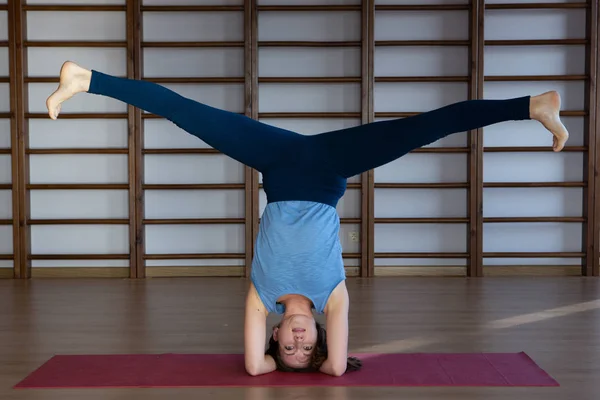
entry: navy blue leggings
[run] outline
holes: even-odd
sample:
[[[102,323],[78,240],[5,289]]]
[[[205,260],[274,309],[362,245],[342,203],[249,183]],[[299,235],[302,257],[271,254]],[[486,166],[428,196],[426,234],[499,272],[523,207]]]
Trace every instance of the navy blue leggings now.
[[[273,172],[279,182],[287,177],[293,179],[299,175],[306,181],[306,185],[328,185],[324,175],[334,175],[338,178],[345,179],[388,163],[415,149],[431,143],[451,134],[478,128],[505,121],[529,119],[529,96],[503,100],[470,100],[457,103],[411,117],[377,122],[309,136],[265,124],[244,116],[209,106],[184,97],[160,85],[151,82],[114,77],[93,70],[89,93],[108,96],[167,119],[226,155],[265,174]]]

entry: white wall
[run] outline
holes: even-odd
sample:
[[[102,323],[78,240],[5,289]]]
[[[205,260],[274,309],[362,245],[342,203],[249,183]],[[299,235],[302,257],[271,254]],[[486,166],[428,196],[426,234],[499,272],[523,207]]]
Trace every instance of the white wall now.
[[[0,77],[5,78],[0,85],[0,113],[7,114],[10,112],[10,86],[8,82],[9,70],[8,47],[3,45],[0,49]],[[12,225],[0,225],[0,254],[9,256],[13,253],[13,238]],[[12,182],[12,176],[11,155],[10,154],[0,154],[0,185],[10,185]],[[0,219],[4,220],[8,220],[12,219],[12,192],[9,188],[8,190],[0,190]],[[11,147],[11,122],[9,118],[0,118],[0,148],[7,152]],[[0,10],[0,42],[6,42],[8,39],[8,17],[6,9],[7,0],[0,0],[0,6],[5,10]],[[0,260],[0,276],[12,276],[13,260]]]
[[[355,77],[361,74],[361,48],[300,48],[260,47],[258,53],[258,77]],[[258,40],[361,41],[361,12],[260,12],[258,16]],[[244,48],[224,48],[145,48],[142,53],[144,77],[244,77]],[[361,89],[358,83],[314,84],[259,84],[258,112],[361,112]],[[169,13],[143,12],[143,41],[244,41],[243,13],[239,12]],[[30,124],[30,148],[127,148],[127,119],[31,119]],[[200,253],[244,253],[244,224],[218,224],[214,225],[147,225],[145,229],[147,254]],[[484,160],[484,182],[582,181],[582,153],[541,153],[485,153]],[[485,39],[582,38],[585,33],[585,10],[486,11]],[[145,218],[244,218],[244,190],[148,190],[145,194]],[[28,40],[126,40],[125,12],[92,12],[28,11]],[[496,47],[485,48],[485,75],[584,74],[584,46]],[[244,183],[244,166],[222,155],[150,155],[144,155],[144,184]],[[30,183],[128,183],[127,154],[119,155],[31,155]],[[31,218],[129,218],[127,190],[32,190],[31,195]],[[75,253],[120,254],[129,252],[129,229],[127,225],[32,226],[32,254]],[[540,188],[532,189],[484,188],[484,216],[581,216],[581,188]],[[468,75],[469,69],[468,50],[460,47],[377,47],[374,56],[375,76],[415,76]],[[431,39],[468,39],[468,11],[377,11],[375,18],[375,40]],[[581,224],[502,224],[484,225],[484,251],[580,251]],[[467,189],[375,189],[375,217],[466,217]],[[375,252],[466,252],[467,224],[377,224],[375,228]],[[468,83],[376,83],[374,87],[374,112],[425,111],[468,98]],[[412,154],[375,170],[375,182],[466,182],[468,153],[451,154]],[[123,77],[126,73],[126,50],[122,48],[28,48],[28,76],[56,76],[63,61],[69,58],[87,67]],[[556,89],[561,92],[566,110],[583,110],[584,91],[583,82],[485,82],[485,98],[506,98]],[[166,86],[202,102],[238,113],[244,111],[244,84],[233,83],[189,84],[166,84]],[[549,146],[552,138],[533,122],[514,122],[484,129],[484,146]],[[208,147],[205,143],[189,135],[162,119],[144,119],[145,149]],[[360,118],[288,119],[260,117],[260,121],[310,135],[360,124]],[[62,112],[126,113],[125,104],[97,96],[82,96],[65,104]],[[208,266],[242,266],[245,260],[166,260],[148,260],[147,267]],[[464,259],[375,259],[376,266],[465,265]],[[44,100],[57,85],[50,83],[29,84],[29,113],[46,113]],[[128,260],[76,261],[33,261],[33,267],[96,266],[127,267]],[[360,190],[350,188],[338,206],[341,218],[360,218]],[[579,263],[578,259],[485,260],[486,265]],[[583,116],[563,119],[571,132],[570,145],[583,145]],[[360,243],[349,240],[349,232],[360,231],[360,225],[343,224],[340,235],[345,253],[360,253]],[[389,0],[375,4],[466,4],[467,0]],[[467,134],[459,133],[430,145],[434,147],[467,146]],[[0,227],[1,252],[12,252],[12,229]],[[177,0],[177,4],[243,4],[242,0]],[[7,121],[0,121],[0,146],[9,147],[10,132]],[[11,218],[10,191],[2,195],[2,218]],[[28,0],[29,4],[80,4],[78,0]],[[310,4],[305,1],[262,0],[258,4]],[[0,12],[0,42],[6,34],[6,12]],[[0,109],[9,107],[4,85],[0,83]],[[124,4],[124,0],[88,0],[85,4]],[[6,58],[0,52],[0,76],[8,75]],[[165,0],[144,0],[143,5],[170,5],[176,3]],[[357,0],[328,1],[328,4],[360,4]],[[346,266],[358,266],[359,259],[347,259]],[[3,173],[1,183],[10,182],[10,172]],[[267,202],[261,190],[260,214]],[[2,162],[10,167],[10,156],[0,156]],[[0,262],[1,267],[12,267],[12,262]]]

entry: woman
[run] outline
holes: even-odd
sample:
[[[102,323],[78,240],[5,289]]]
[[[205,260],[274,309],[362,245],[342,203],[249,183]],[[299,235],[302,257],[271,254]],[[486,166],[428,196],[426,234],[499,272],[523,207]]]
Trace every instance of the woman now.
[[[58,117],[62,103],[76,94],[83,92],[110,97],[163,117],[230,157],[261,172],[268,203],[263,214],[257,239],[245,312],[245,368],[250,375],[264,374],[275,370],[318,371],[335,376],[360,368],[360,361],[348,356],[348,315],[349,303],[339,237],[339,218],[336,212],[336,204],[345,191],[348,178],[392,161],[415,149],[454,133],[466,131],[505,121],[534,119],[543,124],[553,135],[553,150],[561,151],[569,135],[559,118],[560,100],[558,93],[551,91],[540,95],[501,100],[474,100],[461,102],[412,117],[380,122],[309,136],[267,125],[247,117],[211,107],[183,97],[172,91],[151,82],[113,77],[93,70],[88,70],[67,61],[61,68],[59,87],[46,101],[51,119]],[[268,313],[284,314],[281,322],[273,329],[268,348],[265,353],[266,319]],[[313,310],[326,315],[327,333],[313,318]]]

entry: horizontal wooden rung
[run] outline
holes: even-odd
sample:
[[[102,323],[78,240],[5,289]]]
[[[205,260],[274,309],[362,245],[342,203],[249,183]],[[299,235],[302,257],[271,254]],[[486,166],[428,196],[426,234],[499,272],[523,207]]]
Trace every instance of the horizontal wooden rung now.
[[[12,154],[12,149],[10,148],[0,148],[0,155],[7,155]]]
[[[413,47],[420,46],[468,46],[472,43],[468,40],[377,40],[373,42],[375,47],[386,47],[409,46]]]
[[[376,4],[374,9],[377,11],[452,11],[469,10],[471,6],[468,4],[421,4],[423,5],[415,4],[400,4],[396,5]]]
[[[541,188],[560,187],[571,188],[576,187],[580,187],[582,188],[587,186],[585,182],[483,182],[483,187],[486,188]]]
[[[14,254],[0,254],[0,260],[13,260],[14,258]]]
[[[342,4],[340,5],[259,5],[255,8],[260,12],[308,12],[317,11],[329,12],[356,11],[362,11],[362,5],[348,5]]]
[[[374,223],[385,224],[446,224],[460,224],[469,222],[469,218],[439,217],[440,218],[428,217],[416,218],[374,218]]]
[[[145,219],[141,222],[144,224],[151,225],[197,225],[220,224],[243,224],[246,222],[244,218],[187,218],[183,219]]]
[[[384,258],[388,259],[397,258],[407,259],[406,258],[420,259],[424,259],[441,258],[439,259],[452,258],[454,259],[459,258],[470,258],[468,253],[437,252],[382,252],[378,253],[374,253],[374,258]]]
[[[242,183],[238,184],[226,183],[220,184],[217,183],[213,184],[143,184],[142,187],[143,190],[243,190],[246,186]]]
[[[244,5],[168,5],[152,6],[142,5],[140,8],[142,12],[237,12],[244,11]]]
[[[127,8],[125,5],[81,5],[59,4],[25,4],[22,6],[24,11],[58,11],[63,12],[68,11],[75,12],[125,12]]]
[[[62,113],[58,115],[60,119],[123,119],[128,117],[128,113]],[[50,118],[47,113],[26,113],[25,116],[26,119],[43,119]]]
[[[69,184],[59,183],[47,183],[43,184],[28,184],[27,187],[28,190],[129,190],[129,185],[125,183],[115,184],[97,184],[73,183]]]
[[[509,40],[485,40],[484,43],[485,46],[538,46],[561,45],[584,45],[588,43],[588,39],[582,38],[580,39],[539,39]]]
[[[14,221],[11,219],[0,219],[0,225],[12,225]]]
[[[36,155],[72,155],[85,154],[89,155],[112,154],[128,154],[130,149],[124,148],[58,148],[52,149],[44,148],[42,149],[38,148],[36,149],[27,149],[26,152],[27,154]]]
[[[589,4],[585,2],[556,2],[552,3],[548,2],[549,3],[508,3],[488,4],[484,5],[486,10],[510,10],[533,9],[577,9],[588,8]]]
[[[482,219],[484,223],[544,223],[548,222],[553,223],[553,222],[574,223],[581,223],[586,221],[586,218],[582,217],[486,217]]]
[[[484,252],[483,255],[484,258],[581,258],[585,256],[585,253],[579,252]]]
[[[483,80],[490,82],[498,82],[525,81],[529,82],[538,81],[584,81],[589,79],[589,75],[581,74],[579,75],[502,75],[504,76],[497,75],[485,76]]]
[[[242,41],[141,41],[141,48],[223,48],[240,47],[244,47],[245,43]]]
[[[143,77],[143,80],[152,82],[160,84],[200,84],[204,83],[208,84],[213,83],[231,83],[240,84],[245,83],[245,77]]]
[[[362,113],[358,112],[263,112],[259,112],[258,115],[259,118],[324,118],[360,118]]]
[[[484,147],[483,151],[488,153],[507,152],[552,152],[553,148],[550,146],[512,146],[514,147],[506,146],[494,146],[492,147]],[[565,146],[561,152],[584,152],[588,151],[587,146]]]
[[[0,83],[9,83],[10,81],[10,77],[8,76],[1,76],[0,79]]]
[[[375,182],[373,187],[376,189],[457,189],[468,188],[469,186],[468,182],[463,183],[459,182],[446,182],[424,183],[397,183]]]
[[[276,83],[280,84],[291,83],[360,83],[363,79],[359,77],[258,77],[258,83]]]
[[[131,256],[128,254],[30,254],[28,257],[29,260],[128,260]]]
[[[170,260],[193,259],[245,259],[245,253],[179,253],[175,254],[145,254],[142,259],[149,260]]]
[[[110,48],[127,47],[127,41],[24,41],[24,47],[53,47],[51,48],[60,47],[66,47],[70,48],[74,47],[87,48]]]
[[[359,47],[363,44],[359,41],[258,41],[258,47]]]
[[[161,154],[223,154],[219,150],[212,148],[150,148],[148,149],[143,149],[141,154],[156,154],[154,155]]]
[[[469,76],[382,76],[380,77],[374,77],[374,81],[377,83],[412,83],[416,82],[420,83],[435,82],[469,82],[470,78]]]
[[[125,225],[130,223],[129,219],[31,219],[26,222],[30,225]]]
[[[12,184],[10,183],[3,183],[1,184],[0,185],[0,190],[11,190],[12,188]]]

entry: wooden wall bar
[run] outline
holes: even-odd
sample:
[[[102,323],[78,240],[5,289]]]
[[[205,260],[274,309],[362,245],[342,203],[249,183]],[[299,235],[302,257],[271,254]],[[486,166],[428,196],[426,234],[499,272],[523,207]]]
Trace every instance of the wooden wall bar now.
[[[9,36],[10,77],[0,77],[0,81],[10,83],[11,109],[11,145],[12,169],[12,183],[1,187],[12,191],[13,219],[0,222],[13,227],[13,254],[1,256],[14,260],[14,278],[30,278],[32,260],[129,260],[129,278],[147,277],[146,260],[244,260],[243,276],[249,275],[259,220],[259,181],[257,172],[245,166],[244,183],[152,184],[144,182],[144,155],[192,154],[203,157],[211,157],[219,152],[205,148],[144,148],[144,120],[158,118],[129,106],[126,113],[63,113],[62,119],[127,119],[129,136],[126,148],[73,148],[33,149],[29,147],[28,120],[48,117],[44,113],[28,111],[28,83],[58,83],[58,76],[27,76],[27,49],[33,47],[71,47],[75,53],[79,47],[127,48],[127,77],[167,84],[195,83],[244,84],[244,114],[254,119],[319,118],[355,118],[366,124],[380,118],[401,118],[419,114],[412,110],[375,112],[373,91],[375,83],[431,83],[465,82],[469,87],[468,98],[484,98],[484,85],[489,82],[586,82],[586,109],[565,109],[562,114],[566,117],[585,117],[585,140],[582,146],[568,145],[564,152],[584,154],[583,180],[562,182],[485,182],[483,176],[484,156],[496,153],[551,153],[550,146],[528,146],[483,147],[483,130],[470,131],[466,147],[428,147],[413,151],[422,154],[463,154],[468,160],[467,180],[463,182],[421,183],[375,182],[374,170],[364,173],[359,182],[349,184],[349,188],[361,190],[360,218],[342,218],[342,223],[360,224],[360,253],[347,253],[343,257],[359,260],[358,276],[375,276],[375,259],[442,258],[466,259],[465,274],[469,276],[484,276],[484,258],[576,258],[582,260],[581,274],[591,276],[599,276],[600,248],[600,183],[597,178],[600,159],[598,108],[600,99],[596,82],[598,74],[598,38],[599,0],[563,3],[526,3],[486,4],[485,0],[473,0],[467,4],[379,4],[374,0],[365,0],[355,5],[260,5],[257,0],[246,0],[240,5],[182,5],[156,6],[144,5],[142,0],[127,0],[125,5],[28,5],[24,0],[8,0]],[[294,47],[323,48],[352,47],[361,49],[361,75],[338,77],[258,77],[258,50],[263,47]],[[258,108],[258,86],[262,84],[342,83],[355,83],[361,86],[361,112],[261,112]],[[586,73],[558,75],[484,75],[484,51],[489,46],[545,46],[586,46]],[[260,41],[258,33],[258,16],[260,12],[320,13],[355,12],[361,15],[361,39],[357,41]],[[487,12],[499,11],[540,10],[584,10],[587,14],[587,38],[557,39],[489,40],[484,35]],[[143,41],[143,12],[235,12],[244,14],[244,39],[235,41]],[[143,77],[143,50],[151,48],[244,48],[244,75],[232,77]],[[122,12],[126,14],[127,36],[125,41],[87,41],[78,39],[55,41],[27,40],[26,15],[31,11]],[[245,251],[241,253],[191,254],[146,254],[145,230],[147,225],[180,225],[243,224],[245,229]],[[483,188],[581,188],[583,192],[582,216],[546,217],[483,217]],[[128,158],[128,183],[110,184],[29,183],[29,155],[120,154]],[[128,190],[129,218],[85,219],[50,219],[30,218],[29,190]],[[129,254],[32,254],[30,225],[127,225],[129,229]],[[532,223],[580,223],[583,228],[581,251],[555,252],[483,252],[483,224]],[[244,190],[245,216],[237,218],[146,219],[144,193],[149,190]],[[375,76],[374,55],[376,47],[408,47],[468,47],[470,69],[467,74],[454,76]],[[375,189],[462,189],[468,192],[465,217],[407,218],[375,218]],[[444,39],[436,40],[375,40],[375,14],[387,12],[446,12],[462,11],[469,14],[469,40]],[[467,228],[467,252],[375,252],[375,224],[411,224],[464,224]]]

